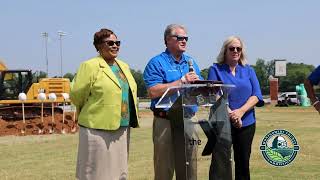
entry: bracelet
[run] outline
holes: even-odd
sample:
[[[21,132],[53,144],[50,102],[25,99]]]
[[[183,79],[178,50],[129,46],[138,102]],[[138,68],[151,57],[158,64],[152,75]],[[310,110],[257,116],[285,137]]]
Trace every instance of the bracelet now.
[[[316,101],[311,105],[314,106],[319,103],[319,100]]]

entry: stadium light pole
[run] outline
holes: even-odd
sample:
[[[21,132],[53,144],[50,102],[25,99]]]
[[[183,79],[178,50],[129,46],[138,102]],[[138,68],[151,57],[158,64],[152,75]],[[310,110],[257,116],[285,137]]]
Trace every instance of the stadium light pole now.
[[[47,78],[48,76],[48,55],[47,51],[48,37],[48,33],[46,32],[42,32],[41,35],[44,39],[45,43],[45,54],[46,64],[46,68]]]
[[[60,66],[61,64],[60,69],[61,79],[63,76],[63,68],[62,70],[63,66],[63,62],[62,58],[63,60],[62,53],[62,36],[66,36],[67,34],[64,32],[60,30],[58,32],[60,43]]]

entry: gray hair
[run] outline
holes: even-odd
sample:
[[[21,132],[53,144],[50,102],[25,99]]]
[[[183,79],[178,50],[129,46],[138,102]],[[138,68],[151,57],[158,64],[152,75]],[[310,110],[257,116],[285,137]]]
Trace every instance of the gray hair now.
[[[171,24],[167,26],[164,33],[164,41],[167,46],[166,38],[169,36],[175,35],[175,30],[179,28],[185,30],[183,31],[187,32],[186,28],[182,25],[176,24]]]

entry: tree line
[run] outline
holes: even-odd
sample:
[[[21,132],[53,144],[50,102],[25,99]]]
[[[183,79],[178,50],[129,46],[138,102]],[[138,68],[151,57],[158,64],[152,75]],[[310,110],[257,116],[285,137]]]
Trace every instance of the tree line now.
[[[315,68],[313,65],[309,65],[302,63],[293,63],[289,62],[288,61],[286,70],[287,70],[286,76],[280,77],[278,77],[279,89],[280,92],[292,91],[296,91],[296,85],[298,85],[302,83],[304,83],[304,81],[308,76]],[[275,71],[274,62],[275,60],[270,61],[266,61],[262,59],[258,59],[255,65],[251,66],[255,69],[261,88],[263,94],[269,94],[269,77],[270,75],[274,75],[274,69]]]
[[[302,63],[294,63],[288,62],[286,65],[286,76],[282,77],[276,77],[278,78],[279,88],[279,92],[287,92],[292,91],[292,92],[296,91],[296,85],[298,85],[302,83],[304,83],[305,78],[309,77],[307,76],[316,68],[312,65],[310,65]],[[269,82],[269,78],[274,76],[275,72],[275,60],[267,61],[263,59],[257,59],[256,63],[255,65],[251,65],[254,69],[257,75],[257,77],[259,81],[261,89],[263,95],[268,95],[269,93],[270,86]],[[209,68],[208,68],[201,70],[201,74],[204,78],[208,78],[208,74]]]
[[[315,66],[302,63],[295,63],[287,62],[287,75],[283,77],[278,77],[279,87],[279,92],[295,91],[295,87],[300,84],[304,82],[304,80],[315,68]],[[269,77],[274,75],[275,69],[274,64],[275,60],[267,61],[263,59],[257,59],[255,65],[251,65],[254,69],[257,75],[260,85],[263,96],[269,94]],[[136,81],[138,90],[138,97],[147,97],[147,91],[146,86],[143,79],[143,73],[141,70],[137,70],[131,69],[131,73]],[[42,78],[48,77],[46,73],[42,71],[33,73],[33,81],[35,82]],[[201,75],[207,80],[209,68],[201,69]],[[73,79],[75,74],[71,73],[67,73],[62,77],[70,79],[70,83]]]

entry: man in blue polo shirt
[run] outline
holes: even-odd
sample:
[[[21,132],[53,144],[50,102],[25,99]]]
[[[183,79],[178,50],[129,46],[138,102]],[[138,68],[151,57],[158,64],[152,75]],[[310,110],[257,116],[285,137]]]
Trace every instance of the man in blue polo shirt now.
[[[316,96],[314,91],[313,86],[319,86],[320,80],[320,66],[318,66],[309,76],[304,82],[305,86],[308,96],[310,99],[312,104],[316,110],[320,113],[320,104],[319,100]]]
[[[194,59],[184,53],[185,52],[188,39],[186,30],[184,26],[175,24],[170,24],[166,29],[164,33],[164,40],[166,47],[166,51],[152,58],[147,65],[144,71],[143,77],[148,89],[148,93],[151,99],[151,109],[154,113],[153,132],[154,154],[154,167],[155,179],[164,180],[168,180],[172,179],[174,171],[174,157],[170,123],[166,116],[167,109],[159,109],[155,108],[155,105],[166,90],[170,87],[179,85],[201,79],[199,67],[195,62]],[[193,64],[194,71],[189,72],[189,64]],[[196,167],[191,167],[192,170],[196,171]],[[191,174],[196,174],[196,172],[191,172]],[[191,63],[187,62],[191,61]]]

